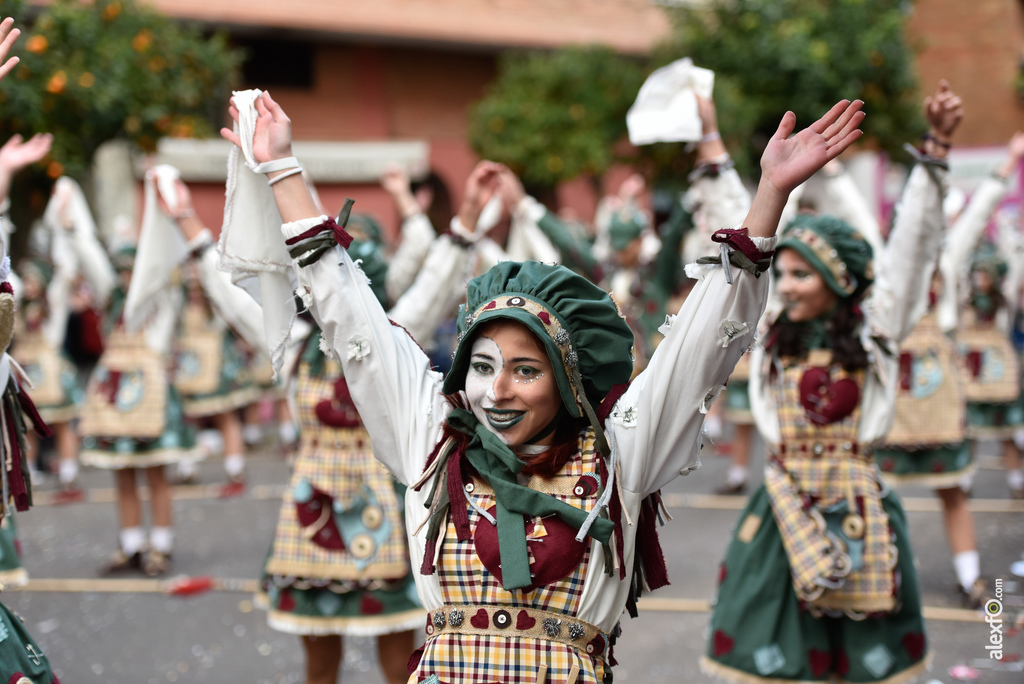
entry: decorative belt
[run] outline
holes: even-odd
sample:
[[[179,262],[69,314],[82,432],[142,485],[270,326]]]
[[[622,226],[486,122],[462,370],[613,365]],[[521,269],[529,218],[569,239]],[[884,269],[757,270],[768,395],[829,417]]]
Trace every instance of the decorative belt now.
[[[528,608],[506,607],[490,605],[446,605],[429,613],[426,631],[428,640],[447,634],[484,635],[503,637],[523,637],[557,642],[571,647],[591,657],[606,659],[610,646],[609,636],[593,625],[566,614]]]
[[[795,439],[786,441],[777,446],[779,455],[784,455],[803,457],[828,456],[838,456],[854,458],[867,461],[871,459],[874,449],[869,446],[864,446],[855,441],[831,439]]]

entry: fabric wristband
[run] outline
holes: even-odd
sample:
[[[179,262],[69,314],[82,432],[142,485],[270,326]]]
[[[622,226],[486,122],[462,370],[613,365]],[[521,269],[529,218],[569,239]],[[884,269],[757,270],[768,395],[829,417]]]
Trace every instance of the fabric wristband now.
[[[296,167],[286,171],[280,175],[268,180],[268,186],[272,186],[278,182],[286,178],[303,172],[303,169],[300,167]]]
[[[295,156],[272,160],[258,164],[252,169],[257,173],[265,174],[271,172],[295,168],[299,168],[299,164]]]

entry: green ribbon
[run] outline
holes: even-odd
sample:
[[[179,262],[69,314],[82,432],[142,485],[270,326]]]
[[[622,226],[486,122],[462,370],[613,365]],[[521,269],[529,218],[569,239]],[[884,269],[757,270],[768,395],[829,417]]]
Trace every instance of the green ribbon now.
[[[465,457],[477,472],[493,489],[497,511],[497,531],[502,572],[502,585],[508,591],[532,586],[525,529],[525,517],[540,517],[555,515],[578,531],[587,518],[587,513],[550,495],[519,485],[517,477],[525,465],[498,436],[482,425],[472,413],[464,409],[455,409],[448,416],[448,425],[472,438],[465,450]],[[588,535],[607,546],[615,525],[607,518],[598,518],[590,528]]]

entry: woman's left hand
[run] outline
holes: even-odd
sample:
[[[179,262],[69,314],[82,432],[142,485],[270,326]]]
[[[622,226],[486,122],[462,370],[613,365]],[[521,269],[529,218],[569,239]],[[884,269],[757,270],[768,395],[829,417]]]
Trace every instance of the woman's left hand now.
[[[261,96],[255,99],[255,106],[258,114],[253,139],[253,155],[257,163],[262,163],[292,156],[291,144],[292,140],[291,121],[282,108],[271,97],[265,90]],[[221,136],[241,148],[240,138],[234,131],[225,127],[220,130]],[[239,114],[233,102],[228,109],[233,120],[237,122]]]
[[[14,68],[21,60],[16,56],[6,59],[13,45],[20,35],[20,29],[13,28],[14,20],[12,17],[6,17],[0,24],[0,64],[0,81],[2,81]]]
[[[866,115],[861,110],[863,102],[859,100],[851,102],[844,100],[835,105],[821,118],[809,127],[789,138],[796,125],[796,117],[791,111],[785,114],[778,129],[769,142],[761,158],[762,179],[786,196],[794,189],[808,179],[829,161],[837,157],[863,134],[858,127]]]

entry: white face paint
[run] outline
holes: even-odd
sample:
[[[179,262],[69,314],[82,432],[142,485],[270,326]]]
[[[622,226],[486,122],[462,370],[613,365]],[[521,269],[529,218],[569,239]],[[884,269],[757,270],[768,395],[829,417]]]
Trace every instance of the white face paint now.
[[[535,336],[519,323],[503,322],[486,327],[472,343],[465,383],[465,389],[472,412],[477,419],[509,446],[520,446],[542,434],[537,443],[550,442],[552,433],[544,431],[558,415],[561,401],[545,351]]]
[[[465,388],[471,409],[475,417],[484,425],[507,443],[507,438],[489,424],[487,410],[495,406],[496,399],[494,389],[495,382],[504,368],[504,362],[499,347],[492,338],[480,336],[475,340],[471,349],[470,363],[465,382]]]

